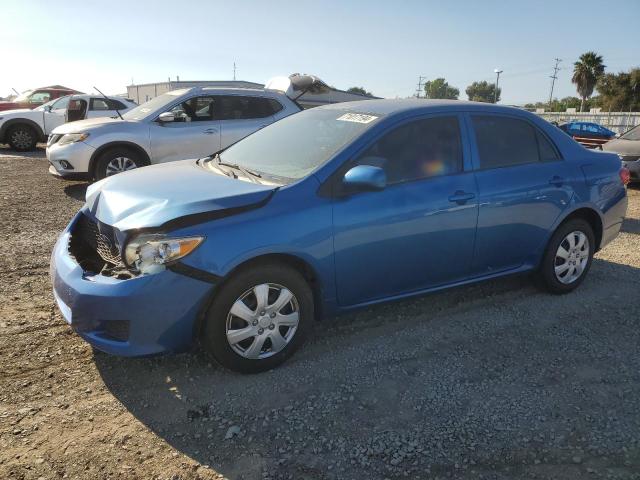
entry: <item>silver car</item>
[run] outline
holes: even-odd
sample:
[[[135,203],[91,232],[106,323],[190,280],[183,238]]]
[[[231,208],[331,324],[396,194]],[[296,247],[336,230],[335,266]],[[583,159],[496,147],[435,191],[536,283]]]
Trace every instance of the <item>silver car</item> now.
[[[301,110],[295,99],[307,91],[322,91],[329,87],[316,77],[298,75],[272,84],[274,88],[260,89],[199,87],[172,91],[159,96],[127,112],[120,117],[84,120],[61,126],[53,130],[48,139],[46,154],[50,164],[50,173],[64,178],[98,180],[114,174],[151,164],[207,156],[220,151],[248,135],[271,123]]]

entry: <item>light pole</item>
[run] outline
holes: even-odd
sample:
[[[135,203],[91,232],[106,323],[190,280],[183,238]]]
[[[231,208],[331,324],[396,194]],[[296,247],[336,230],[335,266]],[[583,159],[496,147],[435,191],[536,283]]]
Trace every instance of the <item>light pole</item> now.
[[[498,88],[499,82],[499,78],[501,73],[503,73],[503,70],[499,70],[497,67],[495,70],[494,68],[494,74],[495,72],[497,76],[496,83],[494,93],[494,103],[497,103]]]

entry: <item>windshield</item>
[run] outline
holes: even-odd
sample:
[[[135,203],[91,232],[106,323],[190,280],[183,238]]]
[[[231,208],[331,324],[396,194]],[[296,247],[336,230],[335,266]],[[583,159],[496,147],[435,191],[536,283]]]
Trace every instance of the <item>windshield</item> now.
[[[301,112],[285,118],[243,139],[220,154],[220,162],[235,165],[270,176],[290,180],[302,178],[326,162],[341,148],[375,123],[379,116],[334,109],[317,108]]]
[[[640,140],[640,125],[638,125],[630,130],[620,137],[620,138],[628,140]]]
[[[140,120],[146,117],[160,109],[174,102],[184,91],[176,91],[172,92],[169,92],[154,98],[132,109],[123,114],[123,118],[129,120]]]
[[[27,90],[21,94],[16,97],[12,102],[19,103],[29,102],[29,97],[33,92],[33,90]]]

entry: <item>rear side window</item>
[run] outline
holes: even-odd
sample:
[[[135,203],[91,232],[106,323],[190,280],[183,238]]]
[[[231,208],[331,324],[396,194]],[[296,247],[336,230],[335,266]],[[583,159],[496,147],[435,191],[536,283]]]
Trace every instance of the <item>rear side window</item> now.
[[[98,98],[91,98],[90,110],[97,111],[121,110],[126,108],[121,102],[114,100],[110,99]]]
[[[472,117],[480,159],[480,169],[487,169],[505,167],[558,159],[556,151],[544,135],[527,122],[519,119],[497,116],[474,115]]]
[[[268,117],[284,108],[275,100],[262,97],[236,96],[223,96],[219,98],[216,107],[216,119],[223,120],[231,120],[256,119]]]
[[[448,117],[438,117],[415,121],[399,127],[384,135],[360,156],[355,164],[377,166],[385,170],[389,184],[399,183],[431,177],[458,173],[463,170],[463,161],[458,118],[454,116]]]

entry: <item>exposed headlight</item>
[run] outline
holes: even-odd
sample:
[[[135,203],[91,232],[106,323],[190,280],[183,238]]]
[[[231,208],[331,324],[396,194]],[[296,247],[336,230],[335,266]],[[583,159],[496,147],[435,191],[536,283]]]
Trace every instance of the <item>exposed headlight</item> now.
[[[163,234],[142,234],[129,241],[125,249],[125,261],[128,266],[136,269],[143,273],[156,273],[164,269],[166,265],[176,261],[191,253],[204,239],[204,237],[195,237],[173,238]]]
[[[84,141],[89,135],[89,133],[71,133],[69,134],[64,134],[58,142],[58,145],[63,145],[77,142]]]

